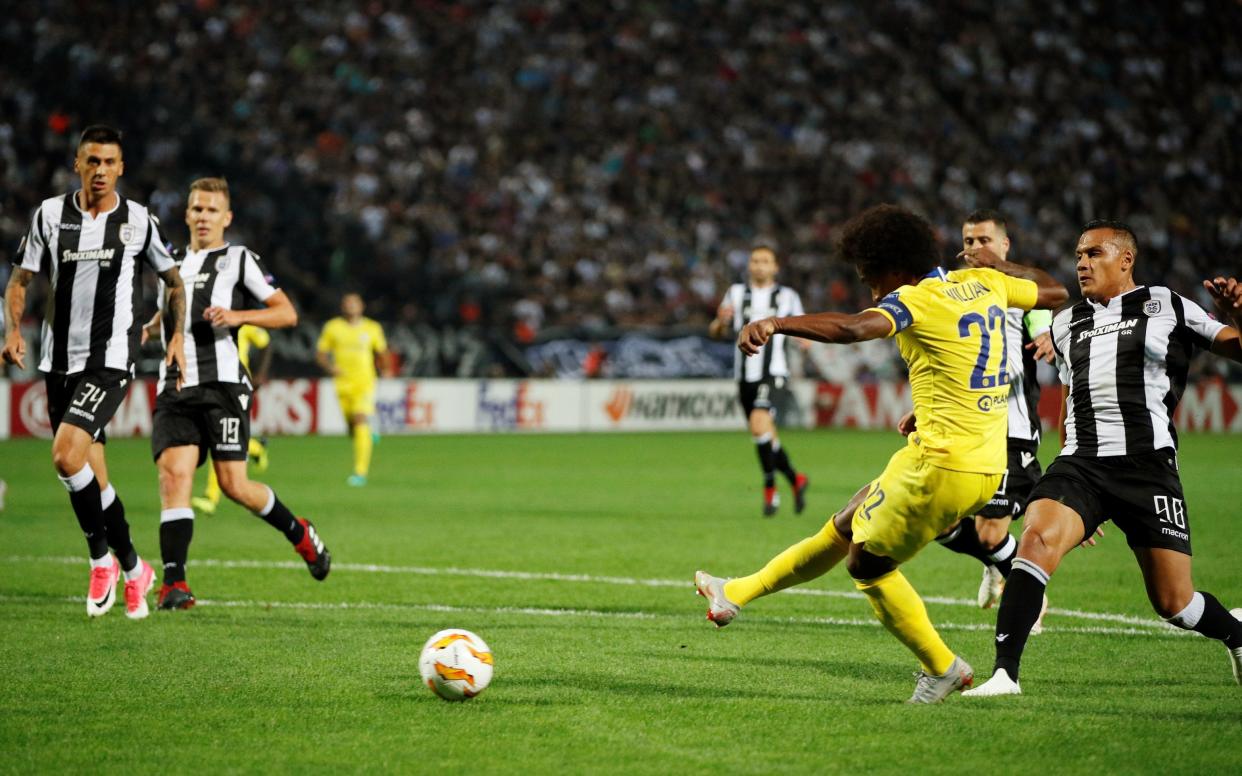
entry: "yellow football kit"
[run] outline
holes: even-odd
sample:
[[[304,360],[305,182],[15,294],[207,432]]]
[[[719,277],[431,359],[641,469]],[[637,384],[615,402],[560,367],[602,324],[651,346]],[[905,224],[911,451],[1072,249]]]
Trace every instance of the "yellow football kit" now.
[[[1005,312],[1010,306],[1029,310],[1037,301],[1038,285],[985,268],[948,272],[938,268],[915,285],[902,286],[871,308],[889,319],[907,365],[918,429],[890,460],[883,473],[867,487],[867,495],[851,520],[852,540],[872,554],[903,563],[961,517],[973,514],[994,495],[1006,465],[1008,375],[1006,371]],[[956,660],[931,623],[922,600],[898,568],[871,579],[855,579],[855,587],[864,594],[880,622],[917,657],[925,673],[945,676]],[[723,593],[736,605],[821,576],[845,558],[851,545],[830,519],[818,533],[784,550],[756,573],[726,582]]]
[[[318,351],[330,353],[338,372],[335,380],[336,390],[342,413],[351,429],[354,449],[354,476],[349,483],[355,485],[365,484],[371,460],[373,441],[369,422],[354,423],[352,419],[360,415],[368,417],[375,413],[376,355],[387,352],[387,345],[381,326],[373,320],[363,317],[356,325],[341,316],[329,321],[324,328],[318,343]]]
[[[1006,352],[1006,308],[1030,309],[1037,302],[1037,284],[989,269],[967,269],[948,272],[938,269],[916,285],[900,287],[871,309],[889,317],[902,357],[907,362],[917,429],[871,486],[871,490],[852,521],[853,541],[863,544],[869,552],[903,562],[963,516],[986,504],[996,491],[1006,467],[1008,377]]]
[[[241,326],[238,331],[237,345],[241,364],[250,372],[249,356],[252,348],[261,350],[269,346],[271,339],[269,332],[263,328],[247,324]]]

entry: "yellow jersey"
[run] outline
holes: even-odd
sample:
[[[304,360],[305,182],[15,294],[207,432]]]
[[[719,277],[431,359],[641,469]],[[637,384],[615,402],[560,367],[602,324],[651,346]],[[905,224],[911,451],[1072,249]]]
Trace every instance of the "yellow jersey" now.
[[[1032,281],[1014,278],[992,269],[966,269],[946,272],[938,267],[915,285],[901,286],[870,309],[889,317],[902,357],[907,362],[917,429],[909,440],[932,465],[952,470],[988,474],[1002,474],[1006,468],[1009,381],[1006,353],[1006,310],[1011,307],[1030,310],[1037,302],[1038,286]]]
[[[339,371],[337,378],[339,387],[343,384],[356,388],[366,388],[374,385],[376,378],[375,355],[388,351],[383,331],[378,322],[364,317],[356,325],[341,317],[336,317],[327,322],[318,341],[318,351],[330,353]]]
[[[261,350],[269,346],[271,338],[269,333],[266,329],[253,325],[245,324],[240,327],[237,334],[237,344],[240,361],[247,371],[250,372],[249,356],[252,348]]]

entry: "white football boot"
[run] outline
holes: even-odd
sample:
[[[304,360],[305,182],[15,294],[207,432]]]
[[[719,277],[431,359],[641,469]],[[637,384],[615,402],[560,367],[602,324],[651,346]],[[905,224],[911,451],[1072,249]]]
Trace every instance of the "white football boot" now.
[[[1007,695],[1021,695],[1021,689],[1017,681],[1011,679],[1005,669],[997,669],[991,679],[979,686],[964,692],[962,696],[973,697],[987,697]]]
[[[709,607],[706,618],[715,624],[716,628],[721,628],[729,624],[737,615],[740,611],[740,607],[725,596],[724,585],[729,580],[710,575],[704,571],[700,570],[695,572],[695,584],[697,594],[708,599]]]
[[[1242,686],[1242,647],[1229,650],[1231,657],[1233,673],[1236,682]],[[1242,608],[1236,608],[1231,610],[1231,614],[1237,619],[1242,621]]]
[[[933,676],[921,670],[916,673],[916,686],[912,695],[907,702],[911,704],[932,704],[941,702],[952,692],[969,688],[973,683],[974,674],[971,666],[958,656],[954,660],[947,672],[940,676]]]
[[[977,603],[980,609],[988,609],[995,605],[1000,599],[1004,584],[1004,578],[998,568],[994,566],[984,566],[982,578],[977,597]]]

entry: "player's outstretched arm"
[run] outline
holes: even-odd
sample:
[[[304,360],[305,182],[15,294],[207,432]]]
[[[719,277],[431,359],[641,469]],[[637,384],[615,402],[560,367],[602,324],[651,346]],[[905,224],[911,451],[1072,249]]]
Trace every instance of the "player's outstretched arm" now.
[[[2,356],[3,362],[15,364],[20,368],[25,369],[24,359],[26,351],[26,344],[21,332],[21,322],[25,312],[26,302],[26,290],[34,277],[34,273],[20,267],[14,267],[7,284],[5,292],[4,315],[6,332]]]
[[[211,306],[204,310],[203,317],[217,327],[239,327],[247,324],[267,329],[274,329],[291,327],[297,324],[298,318],[297,312],[286,294],[278,290],[265,301],[265,308],[258,310],[235,310],[219,306]]]
[[[1063,305],[1069,298],[1068,290],[1045,271],[1037,268],[1006,261],[986,247],[980,247],[959,253],[958,258],[971,267],[981,267],[994,269],[1010,276],[1029,280],[1036,283],[1039,290],[1035,307],[1041,309],[1055,309]]]
[[[757,354],[774,334],[779,333],[827,343],[850,343],[887,337],[892,330],[892,322],[881,313],[869,310],[854,314],[830,312],[780,318],[769,318],[753,322],[744,327],[738,336],[737,345],[744,354],[751,355]]]
[[[1230,325],[1218,333],[1211,345],[1212,352],[1235,361],[1242,363],[1242,290],[1242,283],[1235,278],[1216,277],[1210,280],[1205,280],[1203,284],[1213,299],[1219,319]]]

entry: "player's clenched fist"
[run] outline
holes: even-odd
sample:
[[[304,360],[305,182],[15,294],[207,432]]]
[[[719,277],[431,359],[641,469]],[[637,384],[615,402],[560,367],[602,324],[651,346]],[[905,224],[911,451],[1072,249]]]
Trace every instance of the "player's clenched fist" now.
[[[1242,283],[1235,278],[1226,278],[1221,275],[1211,280],[1205,280],[1203,285],[1212,297],[1219,313],[1232,319],[1237,320],[1242,314]]]
[[[747,324],[738,335],[737,345],[742,352],[747,355],[753,355],[759,352],[776,331],[776,325],[773,319],[769,318]]]

